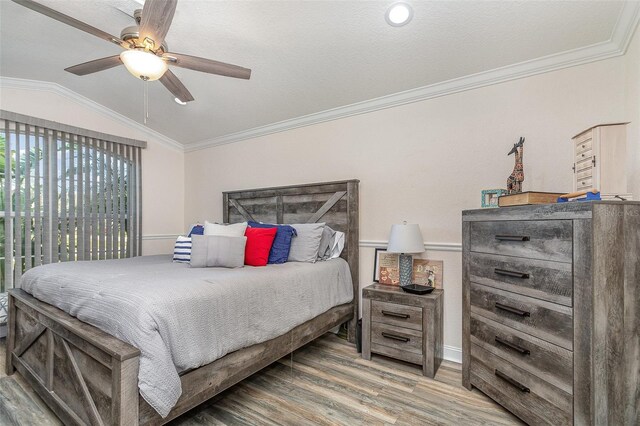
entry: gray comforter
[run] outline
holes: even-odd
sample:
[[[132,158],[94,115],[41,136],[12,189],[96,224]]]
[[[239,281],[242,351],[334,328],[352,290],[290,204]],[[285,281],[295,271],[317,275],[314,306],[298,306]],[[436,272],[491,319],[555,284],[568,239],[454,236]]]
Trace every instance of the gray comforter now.
[[[140,349],[139,391],[144,398],[162,417],[167,415],[181,394],[179,372],[207,364],[233,351],[274,338],[335,306],[352,301],[353,292],[348,265],[343,259],[337,259],[311,264],[294,262],[257,268],[247,267],[236,269],[212,268],[192,268],[184,264],[172,263],[170,255],[137,257],[132,259],[61,263],[36,267],[23,274],[21,288],[41,300],[57,307],[85,322],[89,323]]]

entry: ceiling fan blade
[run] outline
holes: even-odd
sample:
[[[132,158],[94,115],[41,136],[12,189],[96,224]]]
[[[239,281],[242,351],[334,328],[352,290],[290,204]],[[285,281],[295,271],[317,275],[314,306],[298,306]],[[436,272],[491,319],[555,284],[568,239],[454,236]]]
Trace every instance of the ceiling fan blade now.
[[[147,38],[153,39],[154,45],[153,50],[158,49],[162,44],[171,24],[177,4],[177,0],[145,0],[141,18],[139,39],[143,41]]]
[[[57,11],[41,4],[31,0],[11,0],[16,3],[42,14],[95,36],[128,49],[129,44],[121,39],[76,19]]]
[[[76,75],[81,76],[105,70],[122,64],[119,55],[114,55],[116,56],[107,57],[90,61],[70,67],[69,67],[64,70]]]
[[[172,53],[168,53],[162,56],[169,59],[171,64],[180,67],[208,73],[231,77],[245,79],[250,79],[251,74],[251,70],[246,68],[213,60],[182,54]]]
[[[189,102],[194,100],[193,96],[177,77],[176,75],[169,70],[167,70],[163,76],[159,80],[174,96],[183,102]]]

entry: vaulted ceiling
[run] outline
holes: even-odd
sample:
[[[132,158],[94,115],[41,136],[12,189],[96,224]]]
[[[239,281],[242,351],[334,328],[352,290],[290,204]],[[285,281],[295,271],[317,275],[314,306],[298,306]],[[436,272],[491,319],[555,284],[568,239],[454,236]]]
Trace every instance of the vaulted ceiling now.
[[[564,2],[552,1],[511,2],[434,2],[407,0],[415,10],[412,21],[404,27],[392,27],[385,22],[385,11],[394,1],[226,1],[180,0],[166,40],[171,51],[214,59],[251,68],[253,73],[249,81],[222,77],[179,68],[172,69],[196,98],[186,106],[179,106],[159,82],[148,82],[150,111],[149,127],[183,144],[192,144],[303,116],[544,57],[548,60],[569,51],[573,55],[610,42],[625,12],[638,7],[615,1]],[[143,82],[132,77],[123,66],[81,77],[65,72],[65,67],[121,52],[120,48],[6,0],[0,0],[0,74],[5,77],[54,82],[138,122],[143,120]],[[46,5],[115,35],[135,22],[122,11],[132,14],[143,3],[135,0],[40,0]]]

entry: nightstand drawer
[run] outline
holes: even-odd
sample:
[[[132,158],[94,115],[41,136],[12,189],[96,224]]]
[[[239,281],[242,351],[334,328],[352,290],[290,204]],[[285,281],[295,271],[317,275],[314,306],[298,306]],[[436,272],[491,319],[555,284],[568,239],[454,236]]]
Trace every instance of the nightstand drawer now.
[[[573,321],[572,308],[521,295],[504,291],[474,283],[470,283],[470,295],[471,313],[485,317],[569,350],[573,350]]]
[[[388,346],[386,346],[374,343],[372,341],[370,349],[371,353],[382,355],[414,364],[422,365],[424,361],[422,354],[417,354],[412,352],[408,352],[403,350]]]
[[[422,308],[420,307],[409,306],[373,300],[371,303],[371,313],[372,321],[375,322],[398,326],[420,331],[422,330]]]
[[[469,280],[473,282],[568,306],[572,306],[573,282],[573,269],[571,264],[567,263],[546,261],[481,253],[469,253]]]
[[[471,350],[470,374],[473,385],[502,405],[506,407],[520,418],[533,425],[570,425],[573,421],[573,399],[571,395],[512,364],[488,352],[472,343]]]
[[[573,395],[573,353],[565,349],[475,314],[471,314],[470,323],[471,343],[483,348],[494,355],[508,361],[545,381],[550,383],[568,393]]]
[[[471,235],[470,251],[475,252],[505,255],[527,258],[571,263],[573,256],[573,222],[569,220],[544,220],[542,221],[500,221],[472,222],[470,231]]]
[[[380,323],[372,322],[371,327],[371,342],[377,344],[397,349],[406,352],[422,355],[422,332],[401,327]]]

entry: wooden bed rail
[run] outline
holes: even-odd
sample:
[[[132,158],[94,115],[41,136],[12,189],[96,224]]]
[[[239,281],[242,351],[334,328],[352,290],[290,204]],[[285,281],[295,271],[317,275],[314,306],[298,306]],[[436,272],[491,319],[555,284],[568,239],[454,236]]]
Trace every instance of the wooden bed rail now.
[[[168,422],[320,336],[338,325],[353,319],[354,302],[340,305],[296,327],[287,333],[266,342],[233,352],[209,364],[181,375],[182,395],[168,416],[162,419],[138,393],[138,371],[140,350],[94,327],[75,318],[57,308],[38,300],[23,290],[15,289],[9,291],[9,315],[6,370],[9,375],[17,370],[61,420],[67,425],[116,425],[121,426],[160,425]]]
[[[164,420],[140,397],[140,425],[159,425],[164,424],[204,402],[295,350],[317,338],[335,327],[353,318],[353,303],[335,307],[324,313],[298,326],[287,333],[266,342],[261,343],[230,353],[212,363],[191,371],[181,376],[182,394],[175,406]]]
[[[20,289],[9,290],[9,315],[6,360],[6,374],[12,374],[16,368],[37,393],[65,424],[76,425],[133,425],[138,423],[138,371],[140,350],[37,299]]]

